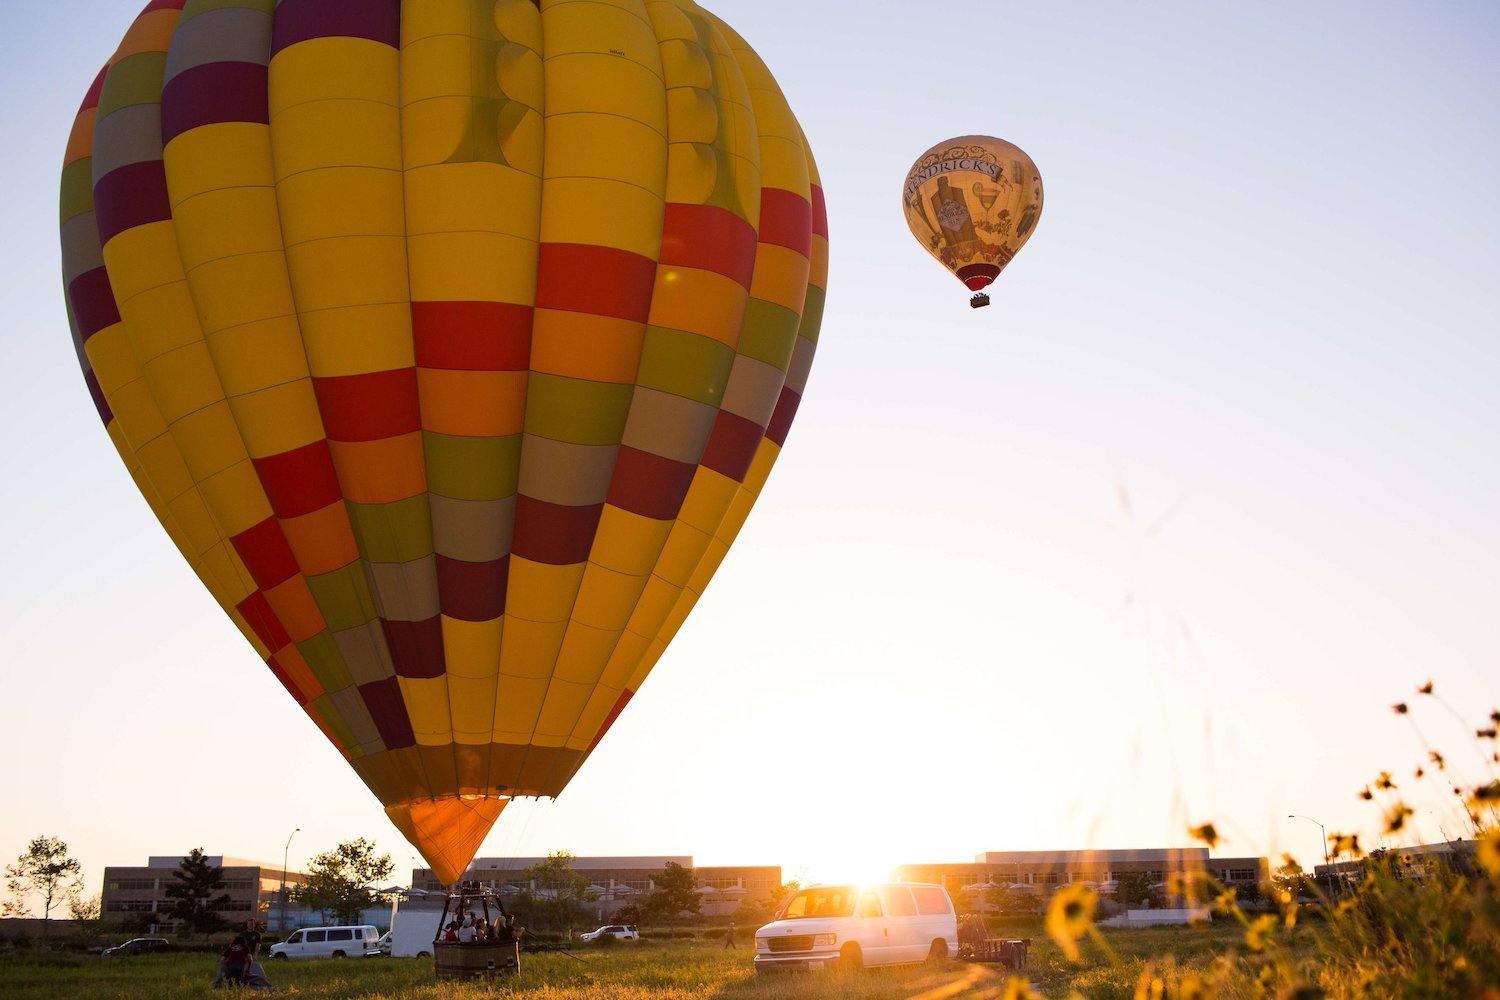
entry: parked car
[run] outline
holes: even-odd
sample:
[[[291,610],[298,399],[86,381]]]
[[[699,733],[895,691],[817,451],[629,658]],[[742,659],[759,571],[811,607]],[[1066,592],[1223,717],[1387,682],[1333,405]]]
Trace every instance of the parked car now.
[[[270,956],[277,959],[330,957],[337,958],[378,956],[382,953],[378,945],[379,933],[373,925],[346,925],[296,930],[284,941],[271,946]]]
[[[776,921],[757,929],[754,965],[758,972],[786,969],[820,969],[836,965],[855,967],[900,964],[929,960],[941,961],[958,954],[957,918],[949,895],[939,884],[887,883],[863,886],[847,885],[811,886],[793,895]]]
[[[580,934],[580,941],[594,941],[606,936],[612,937],[619,940],[639,940],[639,934],[635,925],[623,924],[602,926],[593,931]]]
[[[392,949],[392,931],[388,931],[379,938],[377,942],[377,948],[382,956],[390,957]]]
[[[131,939],[119,945],[106,948],[101,952],[101,957],[107,957],[119,955],[136,955],[154,953],[172,947],[167,939],[159,937],[144,937]]]

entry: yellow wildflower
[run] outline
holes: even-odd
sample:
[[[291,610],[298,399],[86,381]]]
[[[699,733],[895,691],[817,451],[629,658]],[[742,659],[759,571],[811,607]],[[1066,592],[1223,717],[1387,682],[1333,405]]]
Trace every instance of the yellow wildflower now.
[[[1481,865],[1491,878],[1500,879],[1500,829],[1491,829],[1479,838],[1478,849],[1478,858]]]
[[[1080,884],[1070,884],[1060,888],[1051,898],[1045,920],[1046,931],[1070,961],[1077,962],[1082,959],[1077,942],[1091,931],[1098,897],[1094,891]]]
[[[1029,987],[1029,981],[1023,977],[1011,977],[1006,984],[1002,1000],[1042,1000],[1039,994],[1033,993]]]
[[[1246,947],[1253,952],[1261,952],[1272,942],[1277,920],[1273,915],[1264,914],[1259,916],[1254,920],[1246,931],[1245,938]]]

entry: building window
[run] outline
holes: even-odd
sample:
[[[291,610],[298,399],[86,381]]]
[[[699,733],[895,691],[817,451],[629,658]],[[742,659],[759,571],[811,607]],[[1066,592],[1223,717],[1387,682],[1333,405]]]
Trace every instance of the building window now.
[[[153,905],[151,901],[127,900],[129,901],[110,901],[105,908],[106,912],[133,913],[152,912]]]
[[[157,889],[157,879],[131,878],[111,879],[108,884],[109,891],[130,891],[153,890]]]
[[[1258,872],[1254,869],[1228,869],[1228,879],[1231,881],[1258,881]]]

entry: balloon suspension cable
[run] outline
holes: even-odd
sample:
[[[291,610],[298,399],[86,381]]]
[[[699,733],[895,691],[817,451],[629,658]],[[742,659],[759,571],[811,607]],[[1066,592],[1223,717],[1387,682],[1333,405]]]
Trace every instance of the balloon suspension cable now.
[[[987,293],[979,292],[970,297],[970,308],[981,308],[990,304],[990,297]]]

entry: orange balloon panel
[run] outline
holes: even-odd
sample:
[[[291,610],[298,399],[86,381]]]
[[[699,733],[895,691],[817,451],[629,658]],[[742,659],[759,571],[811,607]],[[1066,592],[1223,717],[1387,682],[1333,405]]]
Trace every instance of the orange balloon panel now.
[[[990,284],[1032,236],[1040,216],[1043,202],[1042,180],[1033,161],[1024,151],[1002,139],[982,135],[961,136],[937,144],[919,157],[907,176],[903,191],[903,211],[912,233],[928,252],[975,293]]]
[[[559,794],[633,696],[718,567],[784,443],[815,352],[827,273],[827,219],[816,169],[799,126],[764,64],[732,29],[689,0],[152,0],[86,96],[68,144],[62,182],[62,238],[68,311],[86,382],[113,442],[167,533],[282,684],[386,806],[388,815],[446,881],[458,878],[511,796]]]

